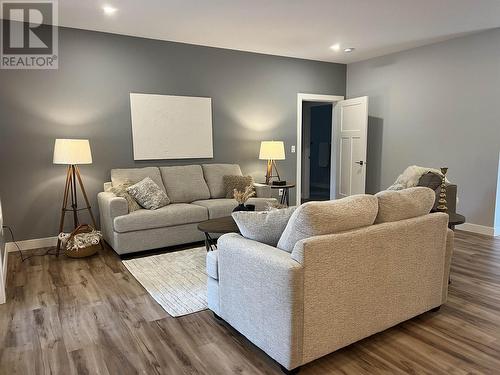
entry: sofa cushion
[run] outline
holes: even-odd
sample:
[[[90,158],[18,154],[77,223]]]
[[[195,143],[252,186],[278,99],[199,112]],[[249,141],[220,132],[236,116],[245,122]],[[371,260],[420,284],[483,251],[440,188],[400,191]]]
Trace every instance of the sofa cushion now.
[[[228,175],[237,175],[241,176],[242,174],[240,167],[236,164],[202,164],[203,171],[204,177],[206,181],[209,188],[211,198],[225,198],[226,194],[223,181],[223,176]]]
[[[164,206],[168,205],[170,201],[168,197],[164,191],[150,178],[146,177],[141,181],[125,189],[142,207],[152,210],[155,210]]]
[[[296,244],[299,240],[319,235],[331,234],[368,226],[373,224],[377,215],[378,207],[377,198],[371,195],[354,195],[343,199],[318,202],[308,202],[298,207],[292,215],[277,245],[280,249],[291,252]]]
[[[120,233],[173,226],[200,222],[208,219],[208,213],[206,208],[196,205],[181,203],[174,203],[153,211],[141,209],[123,216],[119,216],[114,219],[114,227],[115,231]]]
[[[380,223],[397,221],[425,215],[429,213],[433,206],[435,201],[435,193],[432,189],[425,187],[415,187],[397,191],[392,191],[388,190],[377,193],[375,196],[378,200],[379,209],[375,223]]]
[[[127,183],[135,184],[140,181],[147,177],[151,178],[165,193],[166,191],[161,176],[160,171],[158,167],[146,167],[142,168],[115,169],[111,169],[111,180],[113,186],[118,186]]]
[[[211,251],[207,252],[206,259],[206,271],[208,276],[216,280],[218,280],[218,256],[219,252],[220,251],[216,250],[215,251]]]
[[[232,216],[238,227],[242,236],[275,247],[279,240],[293,212],[295,211],[296,207],[288,207],[290,208],[278,209],[267,211],[252,212],[244,211],[233,212]]]
[[[209,218],[211,219],[223,217],[230,216],[233,210],[238,204],[235,199],[220,198],[222,199],[217,199],[201,200],[192,202],[193,205],[198,205],[204,207],[208,209]],[[255,205],[255,209],[258,211],[266,210],[268,203],[277,201],[273,198],[251,198],[245,203]]]
[[[209,199],[210,197],[210,192],[203,176],[203,172],[201,166],[197,165],[189,165],[183,166],[160,167],[161,176],[168,195],[172,203],[190,203],[196,200]]]

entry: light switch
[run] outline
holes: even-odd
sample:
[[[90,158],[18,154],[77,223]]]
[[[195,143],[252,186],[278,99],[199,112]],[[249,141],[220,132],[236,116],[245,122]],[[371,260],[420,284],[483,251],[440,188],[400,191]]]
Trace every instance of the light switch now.
[[[295,145],[292,145],[291,148],[291,153],[295,153],[296,150]]]

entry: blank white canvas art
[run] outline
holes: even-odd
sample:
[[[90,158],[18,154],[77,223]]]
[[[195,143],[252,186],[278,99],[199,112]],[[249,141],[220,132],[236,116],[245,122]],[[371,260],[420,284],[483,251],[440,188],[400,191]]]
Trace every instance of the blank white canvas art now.
[[[131,93],[130,96],[134,160],[183,159],[194,158],[213,158],[212,119],[212,109],[211,98]]]

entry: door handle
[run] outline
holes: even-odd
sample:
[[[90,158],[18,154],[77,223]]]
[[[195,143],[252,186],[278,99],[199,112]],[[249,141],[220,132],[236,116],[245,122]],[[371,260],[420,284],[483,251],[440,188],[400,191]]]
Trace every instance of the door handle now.
[[[354,163],[361,165],[359,166],[362,166],[364,165],[364,161],[358,161]]]

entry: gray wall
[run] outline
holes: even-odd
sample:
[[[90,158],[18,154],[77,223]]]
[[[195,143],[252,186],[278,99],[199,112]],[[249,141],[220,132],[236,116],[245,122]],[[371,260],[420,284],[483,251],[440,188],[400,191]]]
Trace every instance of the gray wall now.
[[[288,159],[279,163],[280,172],[284,178],[295,182],[295,154],[289,154],[290,146],[296,143],[296,105],[298,92],[338,95],[345,95],[346,66],[342,65],[248,53],[71,29],[61,28],[59,71],[0,71],[0,196],[3,202],[5,222],[13,227],[19,240],[56,235],[64,182],[65,167],[52,165],[53,142],[55,138],[90,138],[95,164],[81,167],[87,189],[97,214],[96,195],[102,188],[102,183],[109,179],[110,168],[206,162],[225,162],[240,163],[245,173],[261,176],[265,173],[265,161],[258,161],[259,141],[268,139],[285,140]],[[147,162],[133,162],[129,97],[131,92],[213,97],[214,158],[210,160],[194,160]]]
[[[500,142],[500,39],[500,29],[480,33],[348,65],[348,97],[369,95],[369,133],[367,191],[375,191],[388,187],[406,167],[413,164],[436,167],[449,166],[449,179],[458,184],[459,205],[457,209],[466,216],[468,222],[493,227]]]

